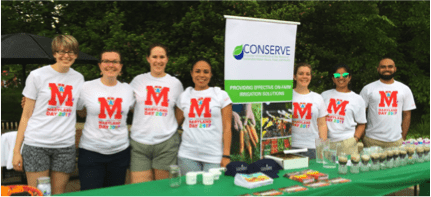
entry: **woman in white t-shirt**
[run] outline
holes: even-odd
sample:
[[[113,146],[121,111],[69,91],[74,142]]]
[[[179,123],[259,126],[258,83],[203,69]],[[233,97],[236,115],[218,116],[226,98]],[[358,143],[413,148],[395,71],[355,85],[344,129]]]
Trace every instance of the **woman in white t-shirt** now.
[[[321,94],[326,104],[328,115],[326,119],[328,130],[328,138],[331,140],[332,146],[340,143],[342,151],[350,155],[358,152],[357,143],[363,134],[365,129],[366,119],[365,110],[365,103],[361,96],[350,90],[348,86],[352,77],[350,69],[347,65],[340,64],[335,67],[332,79],[336,87],[335,89],[327,90]]]
[[[305,63],[300,63],[294,67],[294,81],[296,82],[296,86],[293,91],[292,102],[293,109],[292,124],[292,148],[308,148],[307,152],[302,154],[314,160],[316,156],[315,151],[315,139],[320,138],[324,140],[327,138],[327,127],[325,118],[327,114],[326,107],[322,97],[318,94],[309,90],[308,87],[312,77],[311,73],[312,69],[310,65]]]
[[[212,168],[225,167],[230,161],[231,132],[232,102],[227,93],[219,88],[208,86],[212,76],[212,69],[208,60],[202,58],[197,60],[193,65],[191,70],[191,74],[195,87],[188,87],[180,96],[177,102],[178,123],[184,122],[182,125],[183,130],[182,139],[178,155],[178,164],[183,175],[191,171],[207,171]]]
[[[121,185],[125,184],[126,171],[130,164],[129,134],[126,121],[129,110],[134,104],[133,90],[129,84],[119,82],[116,78],[120,75],[123,65],[121,62],[121,55],[119,51],[111,50],[101,52],[99,67],[102,74],[101,78],[85,82],[83,85],[77,108],[79,111],[85,107],[87,113],[86,120],[79,145],[79,152],[78,165],[81,189],[84,190]]]
[[[42,67],[32,71],[27,79],[23,94],[25,98],[25,102],[14,149],[13,164],[14,169],[18,171],[25,169],[28,185],[36,187],[38,177],[51,177],[51,184],[52,194],[60,194],[64,192],[67,183],[70,175],[75,169],[76,152],[75,141],[76,107],[82,84],[84,83],[84,77],[79,73],[71,68],[72,65],[78,56],[79,48],[77,40],[72,35],[59,35],[54,38],[52,42],[52,51],[53,55],[56,60],[55,64]],[[45,195],[51,194],[50,191],[46,191]],[[19,152],[23,143],[22,153]]]
[[[150,65],[150,72],[136,76],[130,84],[134,91],[136,102],[131,130],[131,162],[130,166],[131,174],[131,182],[135,183],[168,178],[169,174],[170,165],[177,164],[177,157],[180,140],[177,130],[178,124],[175,115],[175,104],[179,96],[184,91],[181,82],[176,78],[164,72],[168,61],[168,50],[164,45],[158,44],[154,44],[149,47],[147,61]]]

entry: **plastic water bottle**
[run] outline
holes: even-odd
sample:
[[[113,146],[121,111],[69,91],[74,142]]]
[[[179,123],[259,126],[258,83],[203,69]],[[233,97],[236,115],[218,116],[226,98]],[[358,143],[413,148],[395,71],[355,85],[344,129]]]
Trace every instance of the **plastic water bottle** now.
[[[170,179],[170,186],[173,187],[179,187],[181,184],[181,172],[179,166],[175,165],[170,165],[169,177]]]

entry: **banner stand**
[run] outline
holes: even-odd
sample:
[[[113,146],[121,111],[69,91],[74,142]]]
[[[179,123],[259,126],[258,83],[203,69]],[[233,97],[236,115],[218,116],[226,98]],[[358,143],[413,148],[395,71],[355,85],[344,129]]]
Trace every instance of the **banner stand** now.
[[[298,22],[223,15],[226,20],[225,45],[225,90],[229,95],[233,103],[233,115],[236,128],[232,127],[232,138],[231,153],[232,161],[244,161],[250,163],[262,158],[262,153],[270,154],[290,148],[291,108],[293,88],[293,74],[295,51],[296,34]],[[244,129],[238,129],[238,121],[243,125]],[[255,125],[249,120],[255,120]]]

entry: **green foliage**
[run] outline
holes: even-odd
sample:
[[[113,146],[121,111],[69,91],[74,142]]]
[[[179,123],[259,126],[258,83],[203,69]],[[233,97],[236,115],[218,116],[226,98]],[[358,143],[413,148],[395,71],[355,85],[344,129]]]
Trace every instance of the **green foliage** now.
[[[21,104],[22,93],[23,89],[22,87],[20,88],[1,88],[1,93],[2,97],[1,102],[1,107],[2,105],[1,112],[2,120],[15,121],[19,121],[21,117],[22,111]]]
[[[397,67],[395,79],[402,82],[411,88],[418,108],[412,112],[413,121],[429,120],[430,54],[430,1],[399,2],[377,1],[352,2],[304,1],[196,1],[190,2],[168,1],[145,2],[127,1],[110,2],[106,1],[27,1],[23,2],[13,1],[5,1],[1,3],[2,13],[2,34],[25,32],[51,37],[57,34],[70,34],[76,37],[80,43],[80,50],[98,58],[100,52],[105,49],[116,49],[122,51],[123,73],[119,80],[130,82],[135,76],[150,71],[146,58],[148,45],[155,42],[164,43],[169,49],[169,60],[166,70],[169,74],[177,76],[182,82],[184,87],[194,86],[189,73],[192,62],[200,56],[209,59],[213,67],[212,85],[224,87],[224,55],[225,15],[241,16],[301,22],[297,30],[297,37],[295,49],[295,62],[309,62],[313,67],[313,78],[309,89],[319,93],[333,87],[330,75],[335,64],[344,63],[350,66],[352,73],[351,89],[358,94],[363,86],[378,79],[376,67],[381,57],[388,56],[394,59]],[[98,78],[100,72],[98,67],[93,65],[74,65],[74,68],[83,74],[86,80]],[[27,72],[41,65],[28,65]],[[22,77],[18,70],[17,77]],[[15,70],[21,69],[17,65]]]
[[[412,125],[412,126],[409,131],[406,137],[406,139],[408,139],[412,138],[416,139],[420,137],[425,138],[430,138],[430,123],[431,122],[427,121],[420,122],[422,123]]]

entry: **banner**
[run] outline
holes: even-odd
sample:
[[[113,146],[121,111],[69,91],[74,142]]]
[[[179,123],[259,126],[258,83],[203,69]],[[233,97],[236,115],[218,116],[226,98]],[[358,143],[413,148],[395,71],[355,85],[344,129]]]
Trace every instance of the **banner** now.
[[[295,51],[296,31],[299,23],[273,20],[230,16],[225,16],[226,20],[225,51],[225,90],[229,95],[234,104],[232,107],[233,111],[231,154],[231,161],[243,161],[250,163],[263,158],[263,155],[274,154],[290,148],[292,117],[292,111],[293,71]]]
[[[230,16],[225,16],[226,20],[225,47],[225,89],[234,103],[263,102],[284,102],[292,100],[293,78],[293,71],[295,52],[295,46],[297,26],[299,23],[293,22]]]

